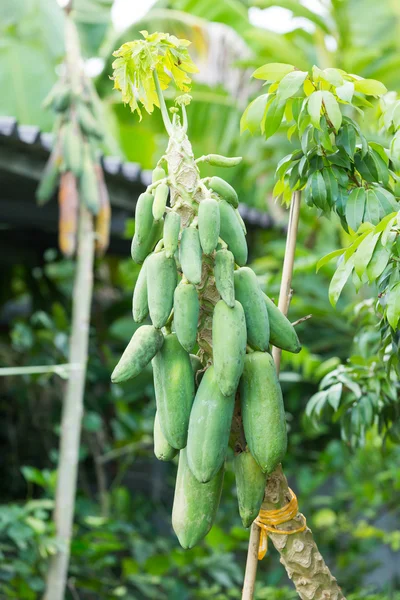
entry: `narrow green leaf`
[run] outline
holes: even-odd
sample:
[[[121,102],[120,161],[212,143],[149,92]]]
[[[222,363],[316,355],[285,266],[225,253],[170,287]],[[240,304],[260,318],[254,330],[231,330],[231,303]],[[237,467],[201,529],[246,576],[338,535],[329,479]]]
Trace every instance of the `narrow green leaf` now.
[[[266,112],[264,128],[265,137],[268,139],[270,137],[278,130],[281,124],[284,115],[285,103],[280,101],[278,97],[274,97],[271,103],[268,107]]]
[[[378,153],[384,162],[386,166],[389,166],[389,158],[387,153],[386,153],[385,149],[382,145],[375,142],[369,142],[369,146],[377,153]]]
[[[342,261],[338,267],[331,281],[329,289],[329,299],[332,306],[335,306],[346,283],[354,267],[353,256],[347,261]]]
[[[354,83],[347,81],[346,81],[340,86],[336,87],[336,93],[339,99],[340,99],[345,102],[351,103],[353,97],[354,91]]]
[[[323,100],[322,92],[318,90],[314,92],[309,96],[307,106],[308,114],[310,115],[311,123],[315,128],[320,129],[321,110],[322,104],[322,98]]]
[[[288,154],[279,161],[275,172],[276,176],[281,177],[286,173],[292,160],[293,154]]]
[[[269,98],[269,94],[263,94],[255,99],[248,105],[243,114],[240,121],[240,132],[241,134],[248,129],[252,135],[253,135],[261,130],[261,124],[267,103]]]
[[[338,256],[341,256],[345,251],[344,247],[343,249],[338,249],[331,252],[326,255],[319,260],[316,266],[316,272],[317,272],[324,266],[334,258]]]
[[[352,256],[363,241],[369,234],[371,230],[367,230],[357,237],[352,243],[346,250],[344,256],[344,260],[346,261]]]
[[[331,85],[337,87],[337,86],[341,86],[343,83],[343,78],[339,70],[334,68],[327,68],[323,70],[322,70],[320,74],[320,77],[325,81]]]
[[[392,227],[393,227],[395,223],[396,217],[393,217],[387,222],[386,226],[383,231],[381,240],[383,246],[386,246],[387,242],[392,231]]]
[[[328,91],[323,91],[322,93],[324,106],[327,113],[328,117],[332,124],[334,129],[338,131],[341,125],[342,121],[342,114],[339,107],[338,103],[336,99],[332,93]]]
[[[338,192],[338,184],[333,172],[331,168],[325,168],[322,172],[325,184],[326,190],[327,200],[328,204],[332,207],[335,203],[337,198]]]
[[[380,216],[381,220],[385,215],[388,215],[394,211],[398,211],[400,209],[400,205],[396,200],[393,194],[381,187],[375,187],[374,189],[378,200],[380,204]]]
[[[364,221],[376,225],[379,223],[380,213],[380,204],[374,189],[368,189],[366,193],[366,200],[364,217]]]
[[[338,410],[342,393],[343,387],[343,383],[339,382],[330,387],[328,394],[328,401],[329,403],[332,407],[335,412]]]
[[[347,124],[343,124],[338,133],[336,137],[336,145],[340,148],[342,147],[350,158],[353,159],[356,147],[356,134],[355,130],[351,125]]]
[[[390,290],[387,295],[387,305],[386,316],[389,323],[392,329],[396,330],[400,317],[400,282],[397,282]]]
[[[346,219],[351,229],[356,232],[361,224],[363,219],[365,204],[366,197],[365,190],[362,186],[357,188],[353,189],[348,198],[346,208]]]
[[[379,96],[385,94],[387,90],[383,83],[373,79],[359,79],[354,81],[355,90],[364,94],[367,95]]]
[[[281,81],[284,76],[295,70],[295,66],[283,63],[269,63],[257,68],[252,75],[252,77],[263,80],[277,82]]]
[[[368,265],[371,259],[374,250],[381,233],[375,234],[372,232],[367,235],[358,248],[354,256],[354,265],[356,274],[361,278],[365,272]]]
[[[354,162],[357,170],[365,181],[372,183],[378,182],[378,174],[376,166],[370,154],[368,152],[363,158],[358,151],[354,156]]]
[[[293,71],[284,76],[282,80],[280,81],[277,93],[277,95],[282,103],[297,92],[304,82],[308,74],[307,72],[299,71]]]
[[[379,238],[370,261],[367,267],[367,275],[370,282],[374,283],[381,274],[386,267],[389,260],[391,254],[389,249],[383,246]]]
[[[323,210],[328,209],[327,202],[327,195],[325,183],[324,179],[320,171],[315,171],[311,176],[311,181],[312,199],[315,205]]]
[[[380,154],[372,148],[371,148],[370,152],[370,156],[377,172],[377,181],[381,182],[385,186],[387,186],[389,182],[389,171],[388,166],[382,158]]]

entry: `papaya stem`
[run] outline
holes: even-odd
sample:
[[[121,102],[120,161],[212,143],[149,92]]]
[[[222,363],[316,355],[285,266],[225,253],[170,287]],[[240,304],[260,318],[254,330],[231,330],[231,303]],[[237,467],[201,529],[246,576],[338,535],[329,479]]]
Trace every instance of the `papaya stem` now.
[[[170,120],[168,112],[163,94],[161,88],[157,72],[154,69],[153,73],[153,77],[155,82],[156,91],[159,101],[161,114],[165,128],[170,137],[172,133],[172,124]]]

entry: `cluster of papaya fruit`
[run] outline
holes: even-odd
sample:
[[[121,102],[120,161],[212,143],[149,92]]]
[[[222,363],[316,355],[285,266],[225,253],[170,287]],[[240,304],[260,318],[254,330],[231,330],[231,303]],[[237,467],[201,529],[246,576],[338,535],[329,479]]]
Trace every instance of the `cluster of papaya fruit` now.
[[[82,76],[79,93],[74,93],[68,77],[64,76],[52,89],[45,101],[45,107],[53,109],[56,114],[53,147],[36,192],[38,204],[43,204],[50,200],[58,188],[59,214],[59,246],[64,255],[72,256],[76,249],[77,232],[80,200],[96,218],[96,249],[98,254],[103,254],[108,246],[111,211],[108,193],[100,161],[99,146],[103,136],[94,112],[94,97],[88,81]]]
[[[239,510],[244,526],[248,527],[257,516],[263,499],[266,477],[281,462],[286,450],[286,425],[282,395],[270,349],[270,344],[295,353],[301,349],[294,327],[261,289],[256,274],[246,265],[248,252],[245,226],[238,212],[238,197],[232,186],[219,177],[199,179],[198,166],[184,152],[178,153],[166,164],[173,165],[184,155],[182,171],[198,177],[189,195],[181,188],[184,178],[159,166],[153,171],[153,182],[138,199],[131,258],[142,266],[133,294],[133,318],[140,324],[149,316],[151,324],[142,324],[135,332],[112,375],[112,382],[122,382],[136,376],[152,361],[157,408],[154,425],[154,450],[159,460],[171,460],[180,452],[171,522],[183,548],[191,548],[209,532],[219,504],[228,445],[233,447]],[[208,154],[202,161],[218,166],[233,166],[241,159]]]

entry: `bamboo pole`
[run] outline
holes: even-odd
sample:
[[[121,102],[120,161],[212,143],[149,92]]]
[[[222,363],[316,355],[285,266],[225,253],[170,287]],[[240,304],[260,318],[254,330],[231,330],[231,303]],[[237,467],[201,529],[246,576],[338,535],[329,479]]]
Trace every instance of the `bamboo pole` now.
[[[300,597],[305,600],[317,600],[321,599],[338,600],[343,598],[340,588],[324,562],[313,539],[311,530],[307,528],[304,532],[289,536],[275,535],[269,536],[281,556],[281,560],[294,584]],[[283,313],[287,315],[292,294],[291,286],[294,264],[301,200],[301,193],[296,191],[293,195],[290,209],[286,244],[278,306]],[[242,600],[253,600],[255,588],[258,560],[258,550],[260,538],[260,529],[254,522],[251,527],[248,551],[242,596]],[[263,508],[269,509],[284,506],[290,497],[288,485],[280,464],[275,471],[268,477],[264,499]],[[272,353],[278,374],[280,370],[281,349],[274,347]],[[299,525],[297,517],[285,525],[285,529],[291,528],[295,529]]]
[[[54,518],[57,540],[59,547],[56,554],[51,559],[47,575],[45,600],[64,600],[69,560],[75,501],[79,455],[80,438],[88,348],[90,317],[93,283],[94,243],[93,220],[91,215],[85,207],[81,206],[80,210],[79,231],[75,282],[74,283],[72,306],[72,323],[69,358],[70,362],[79,366],[68,379],[63,406],[60,436],[60,447]]]

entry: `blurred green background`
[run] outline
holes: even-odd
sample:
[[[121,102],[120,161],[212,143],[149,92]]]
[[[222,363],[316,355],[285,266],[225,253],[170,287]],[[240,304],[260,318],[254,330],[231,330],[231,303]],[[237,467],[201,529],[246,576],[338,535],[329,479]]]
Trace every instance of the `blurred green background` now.
[[[137,38],[141,29],[165,31],[190,40],[192,57],[200,70],[192,86],[193,101],[188,109],[189,133],[196,156],[213,152],[244,157],[242,164],[228,175],[242,202],[274,216],[275,227],[265,231],[251,228],[249,235],[252,265],[269,295],[277,299],[285,241],[286,210],[271,199],[276,163],[290,150],[285,131],[266,141],[259,136],[239,135],[239,119],[248,101],[261,92],[260,83],[250,79],[253,70],[266,62],[288,62],[302,69],[333,66],[384,82],[388,89],[400,92],[400,4],[395,0],[283,0],[275,3],[269,0],[114,0],[76,0],[75,6],[86,69],[100,95],[106,135],[103,152],[151,170],[168,142],[158,113],[144,114],[141,122],[123,106],[110,81],[112,53],[123,42]],[[131,295],[139,270],[127,256],[112,252],[97,260],[74,535],[67,600],[152,599],[183,600],[240,598],[248,537],[239,520],[230,455],[217,522],[202,545],[183,552],[172,532],[170,519],[176,463],[160,463],[153,457],[152,428],[155,406],[151,368],[132,382],[111,386],[110,374],[135,327],[131,317]],[[375,426],[363,427],[353,448],[342,439],[340,425],[326,414],[318,421],[308,419],[305,408],[323,376],[353,355],[367,362],[378,351],[377,322],[372,306],[373,289],[347,286],[335,310],[328,302],[328,285],[335,268],[331,263],[316,273],[316,264],[323,255],[346,244],[347,237],[336,218],[321,218],[315,209],[302,207],[290,316],[292,321],[311,313],[314,317],[297,328],[304,347],[299,356],[284,355],[281,376],[290,435],[285,470],[323,555],[349,598],[400,598],[400,447]],[[47,559],[54,547],[51,514],[56,472],[60,408],[64,381],[53,374],[0,378],[0,482],[0,599],[32,600],[42,597]],[[0,366],[44,365],[67,362],[74,262],[61,257],[56,247],[47,247],[29,264],[5,251],[1,260]],[[55,0],[2,0],[0,7],[0,116],[15,117],[19,123],[51,132],[52,116],[41,104],[60,73],[63,56],[63,13]],[[256,598],[272,600],[296,598],[273,549],[259,565]],[[373,118],[362,125],[371,140],[378,136]],[[126,238],[132,230],[131,221],[126,222]]]

